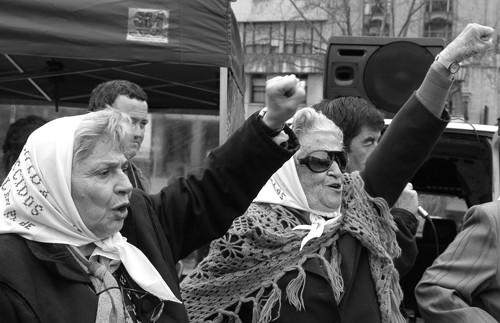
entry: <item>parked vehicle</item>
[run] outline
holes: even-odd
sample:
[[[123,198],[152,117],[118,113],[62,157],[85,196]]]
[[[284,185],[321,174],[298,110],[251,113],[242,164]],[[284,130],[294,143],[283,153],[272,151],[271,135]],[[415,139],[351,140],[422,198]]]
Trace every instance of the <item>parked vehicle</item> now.
[[[401,283],[405,295],[404,302],[409,312],[419,317],[418,309],[415,302],[414,289],[424,272],[455,237],[462,224],[463,217],[467,209],[474,205],[498,199],[500,186],[499,138],[498,126],[472,124],[459,120],[450,122],[427,161],[419,170],[412,180],[412,184],[419,195],[419,202],[428,213],[432,222],[422,220],[421,225],[417,233],[417,243],[419,251],[414,267],[406,276],[402,278]],[[385,120],[388,125],[391,120]]]

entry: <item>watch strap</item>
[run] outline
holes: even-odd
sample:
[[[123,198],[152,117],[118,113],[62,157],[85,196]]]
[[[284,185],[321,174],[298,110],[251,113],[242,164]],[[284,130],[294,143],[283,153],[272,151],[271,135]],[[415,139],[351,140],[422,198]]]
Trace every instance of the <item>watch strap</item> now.
[[[436,61],[445,67],[450,73],[455,74],[460,68],[460,63],[456,62],[451,62],[446,59],[439,54],[438,54],[435,59],[435,61]]]
[[[270,128],[264,123],[263,118],[263,117],[267,111],[267,109],[263,109],[259,112],[258,119],[266,133],[268,135],[271,137],[274,137],[278,135],[284,130],[285,126],[284,122],[281,127],[276,129],[272,129]]]

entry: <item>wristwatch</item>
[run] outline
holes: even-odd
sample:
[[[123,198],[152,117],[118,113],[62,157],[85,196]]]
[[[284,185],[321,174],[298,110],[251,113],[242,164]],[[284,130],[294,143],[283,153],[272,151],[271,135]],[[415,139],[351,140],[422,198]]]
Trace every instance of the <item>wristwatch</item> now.
[[[439,62],[442,65],[447,69],[448,69],[450,73],[454,74],[459,70],[461,66],[460,63],[456,62],[450,62],[438,54],[435,59],[435,61]]]
[[[280,128],[274,129],[269,128],[263,121],[263,117],[266,113],[267,112],[267,108],[264,108],[259,112],[258,119],[259,122],[262,126],[267,135],[271,136],[269,137],[274,137],[278,135],[283,131],[285,127],[285,123],[282,124]]]

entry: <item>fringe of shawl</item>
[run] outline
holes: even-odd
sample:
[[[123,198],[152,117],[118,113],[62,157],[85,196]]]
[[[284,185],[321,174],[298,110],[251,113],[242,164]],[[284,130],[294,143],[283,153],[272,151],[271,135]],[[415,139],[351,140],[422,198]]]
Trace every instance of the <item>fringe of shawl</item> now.
[[[399,283],[399,277],[391,259],[401,254],[395,238],[395,225],[386,202],[380,198],[371,198],[363,189],[364,184],[358,173],[345,175],[342,212],[344,215],[342,221],[327,226],[323,235],[308,242],[300,252],[300,244],[305,233],[291,230],[301,222],[287,209],[279,205],[253,204],[244,215],[234,221],[233,225],[224,237],[212,243],[209,254],[180,285],[191,322],[242,322],[238,315],[244,303],[252,303],[253,322],[266,323],[274,320],[273,313],[279,313],[282,293],[276,282],[288,271],[297,271],[297,277],[290,281],[285,291],[288,301],[298,310],[304,310],[303,294],[306,278],[306,274],[302,266],[309,258],[318,258],[324,265],[336,301],[338,304],[344,288],[340,267],[340,254],[337,249],[337,241],[341,230],[347,231],[362,243],[369,251],[369,265],[379,301],[382,322],[393,323],[406,322],[398,309],[403,296]],[[324,257],[328,248],[331,252],[330,260]]]

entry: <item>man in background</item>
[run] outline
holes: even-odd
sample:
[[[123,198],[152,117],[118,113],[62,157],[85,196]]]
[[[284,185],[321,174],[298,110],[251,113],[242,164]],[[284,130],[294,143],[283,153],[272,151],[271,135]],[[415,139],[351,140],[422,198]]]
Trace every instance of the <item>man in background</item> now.
[[[347,172],[360,171],[365,168],[365,162],[377,145],[384,127],[384,114],[361,97],[340,97],[333,100],[325,100],[312,107],[321,112],[335,123],[343,132],[345,149],[348,156]],[[391,211],[398,229],[396,233],[398,243],[402,251],[401,256],[394,260],[395,265],[402,277],[412,268],[418,252],[415,237],[419,222],[415,215],[418,208],[418,195],[409,182]]]
[[[147,116],[148,110],[147,95],[141,87],[134,83],[124,80],[112,80],[100,84],[92,91],[89,103],[88,111],[96,111],[111,107],[116,109],[130,116],[133,124],[133,138],[125,155],[131,160],[138,152],[144,139],[145,132],[145,128],[148,122]],[[131,161],[129,167],[126,171],[130,181],[134,187],[142,190],[149,194],[150,192],[150,183],[143,175],[141,170],[134,164]]]

